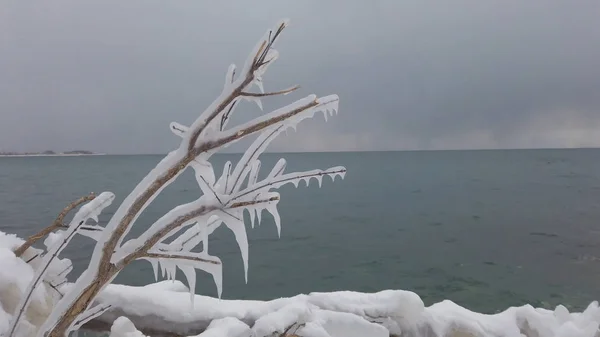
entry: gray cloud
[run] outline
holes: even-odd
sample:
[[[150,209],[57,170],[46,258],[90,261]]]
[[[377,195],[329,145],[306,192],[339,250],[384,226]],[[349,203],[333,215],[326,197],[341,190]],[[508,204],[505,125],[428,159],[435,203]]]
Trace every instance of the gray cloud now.
[[[275,89],[301,83],[299,97],[308,93],[341,95],[341,113],[327,124],[319,117],[300,126],[297,133],[280,138],[272,150],[285,151],[566,147],[600,146],[600,32],[597,28],[600,3],[596,1],[566,1],[524,2],[515,0],[488,2],[469,0],[442,3],[417,0],[403,1],[260,1],[250,5],[244,1],[211,2],[203,1],[89,1],[63,0],[50,3],[7,1],[0,4],[0,150],[24,151],[80,148],[113,153],[162,153],[175,147],[177,140],[168,130],[168,122],[190,123],[219,92],[229,62],[240,65],[260,35],[281,17],[291,17],[292,25],[277,48],[282,55],[266,76],[266,88]],[[238,111],[237,121],[259,113],[250,103]],[[275,108],[284,101],[265,102],[265,108]]]

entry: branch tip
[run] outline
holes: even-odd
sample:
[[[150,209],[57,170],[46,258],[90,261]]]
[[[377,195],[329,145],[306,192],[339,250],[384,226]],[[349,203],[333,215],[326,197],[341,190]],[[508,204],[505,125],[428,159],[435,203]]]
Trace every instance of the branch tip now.
[[[13,253],[18,257],[22,255],[25,251],[39,240],[50,233],[60,228],[67,227],[63,222],[68,213],[85,202],[87,202],[95,199],[96,197],[95,193],[91,191],[91,193],[76,200],[67,205],[59,214],[51,225],[43,229],[37,233],[31,236],[19,247]]]
[[[271,96],[282,95],[286,95],[300,88],[300,87],[301,86],[297,85],[296,86],[278,91],[274,92],[264,93],[259,93],[241,92],[241,96],[250,97],[262,97]]]

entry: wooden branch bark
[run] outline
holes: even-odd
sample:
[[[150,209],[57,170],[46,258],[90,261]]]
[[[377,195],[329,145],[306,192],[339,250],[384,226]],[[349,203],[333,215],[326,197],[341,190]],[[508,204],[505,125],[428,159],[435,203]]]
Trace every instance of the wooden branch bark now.
[[[243,92],[241,94],[242,96],[253,97],[263,97],[281,95],[285,95],[290,93],[298,89],[300,87],[299,85],[286,89],[274,92],[263,93],[259,93]]]
[[[195,261],[208,263],[213,264],[222,264],[218,261],[213,260],[192,256],[191,256],[176,254],[165,252],[161,253],[149,252],[145,254],[144,253],[143,257],[150,258],[174,259],[179,259]]]
[[[43,229],[37,233],[29,237],[21,246],[17,248],[14,252],[17,257],[21,256],[25,251],[39,240],[50,233],[62,227],[65,227],[64,223],[64,219],[68,213],[79,206],[84,203],[92,200],[96,198],[96,196],[93,192],[88,195],[80,198],[72,202],[63,209],[51,225]]]

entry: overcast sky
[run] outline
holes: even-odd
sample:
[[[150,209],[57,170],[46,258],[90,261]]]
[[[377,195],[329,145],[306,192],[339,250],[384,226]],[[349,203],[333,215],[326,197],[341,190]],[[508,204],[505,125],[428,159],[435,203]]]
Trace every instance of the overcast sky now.
[[[599,147],[600,139],[600,1],[531,1],[513,0],[491,1],[425,1],[421,0],[359,1],[292,1],[272,0],[250,1],[147,0],[131,1],[36,1],[5,0],[0,3],[0,151],[27,151],[84,149],[112,153],[164,153],[176,147],[178,139],[167,128],[172,120],[188,125],[219,93],[229,63],[241,65],[249,51],[266,30],[283,17],[291,18],[291,25],[277,46],[281,57],[264,78],[267,91],[299,83],[303,88],[286,101],[312,93],[340,95],[340,114],[326,123],[321,116],[300,125],[297,133],[282,137],[270,149],[278,151],[376,150],[571,147]],[[256,107],[247,102],[237,110],[237,121],[258,114]],[[264,102],[265,110],[273,109],[285,101]]]

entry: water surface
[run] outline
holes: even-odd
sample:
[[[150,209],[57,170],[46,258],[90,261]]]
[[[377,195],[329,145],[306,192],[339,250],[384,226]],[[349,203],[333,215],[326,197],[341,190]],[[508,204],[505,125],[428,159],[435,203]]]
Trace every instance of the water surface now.
[[[210,251],[224,262],[224,298],[269,299],[314,291],[352,290],[370,292],[393,288],[416,291],[428,304],[445,299],[450,299],[468,308],[482,312],[494,312],[513,305],[531,304],[549,306],[561,303],[580,309],[599,297],[600,258],[600,150],[521,150],[515,151],[374,152],[354,153],[285,154],[290,171],[345,165],[349,171],[344,181],[325,179],[322,188],[287,186],[281,189],[282,199],[279,206],[283,227],[280,239],[271,217],[264,212],[262,226],[249,230],[250,254],[249,280],[245,285],[241,258],[232,233],[223,226],[211,238]],[[90,192],[113,191],[117,196],[115,202],[101,217],[101,223],[106,223],[118,203],[163,156],[86,156],[82,157],[46,157],[0,158],[0,230],[26,236],[49,224],[67,203]],[[139,220],[132,234],[137,234],[174,206],[197,198],[201,194],[190,171],[186,173],[154,201]],[[93,244],[89,239],[77,238],[64,253],[75,265],[74,277],[85,267]],[[116,281],[141,286],[153,280],[150,263],[140,262],[128,267]],[[216,289],[209,276],[199,272],[197,292],[215,296]],[[212,160],[219,173],[225,160],[237,160],[240,155],[219,155]],[[262,158],[265,175],[281,154],[267,154]]]

